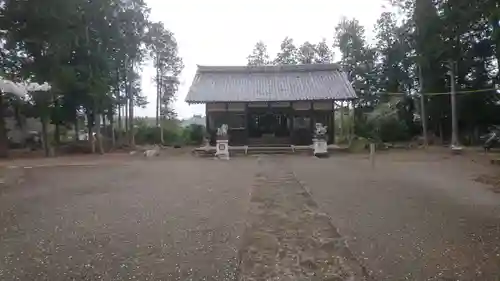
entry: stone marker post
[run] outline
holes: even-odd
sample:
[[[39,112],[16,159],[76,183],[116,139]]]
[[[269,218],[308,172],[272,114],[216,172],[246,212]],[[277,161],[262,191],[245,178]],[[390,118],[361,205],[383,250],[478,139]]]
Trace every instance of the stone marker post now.
[[[229,153],[228,136],[227,132],[228,130],[228,126],[227,124],[223,124],[220,128],[217,129],[216,151],[216,152],[215,156],[220,159],[227,160],[229,160]]]
[[[327,126],[324,126],[320,123],[316,123],[316,127],[313,141],[314,155],[314,156],[319,157],[328,157],[327,134]]]

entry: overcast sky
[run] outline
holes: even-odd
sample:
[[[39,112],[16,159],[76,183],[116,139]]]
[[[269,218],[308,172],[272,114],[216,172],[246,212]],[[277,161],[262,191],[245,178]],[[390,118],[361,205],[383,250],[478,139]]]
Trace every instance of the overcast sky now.
[[[180,118],[187,118],[195,114],[204,114],[204,107],[199,105],[187,105],[184,100],[196,70],[196,65],[246,65],[246,57],[251,53],[256,42],[260,40],[267,44],[271,59],[275,55],[282,40],[287,36],[293,38],[296,45],[301,45],[305,40],[315,44],[325,38],[329,44],[333,43],[334,30],[336,25],[343,16],[357,19],[366,27],[368,37],[372,36],[371,31],[388,0],[245,0],[146,0],[151,10],[151,18],[156,21],[162,21],[168,29],[174,33],[179,45],[179,51],[185,65],[181,78],[181,84],[174,107]],[[141,116],[155,116],[155,87],[153,83],[154,69],[150,66],[144,66],[142,88],[150,103],[146,109],[138,109],[137,114]],[[335,59],[339,59],[340,55],[336,54]]]

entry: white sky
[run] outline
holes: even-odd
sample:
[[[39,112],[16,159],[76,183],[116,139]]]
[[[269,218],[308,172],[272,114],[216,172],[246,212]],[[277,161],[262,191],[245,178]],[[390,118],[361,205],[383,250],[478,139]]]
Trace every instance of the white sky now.
[[[246,65],[246,58],[251,52],[256,42],[260,40],[267,44],[271,59],[278,52],[281,41],[287,36],[293,38],[296,45],[300,45],[305,41],[316,43],[325,38],[329,44],[333,43],[334,29],[342,16],[358,19],[365,28],[369,38],[374,25],[388,0],[246,0],[145,0],[151,9],[151,19],[157,21],[162,21],[168,29],[174,33],[179,45],[179,52],[184,61],[185,67],[181,77],[181,84],[174,107],[180,118],[187,118],[195,114],[204,114],[204,107],[200,105],[187,105],[184,100],[196,70],[196,65]],[[149,103],[146,109],[137,109],[137,115],[144,116],[155,116],[155,93],[156,89],[153,83],[154,69],[150,66],[145,66],[143,72],[143,79],[142,84],[143,92],[148,98]],[[340,59],[337,53],[335,60]]]

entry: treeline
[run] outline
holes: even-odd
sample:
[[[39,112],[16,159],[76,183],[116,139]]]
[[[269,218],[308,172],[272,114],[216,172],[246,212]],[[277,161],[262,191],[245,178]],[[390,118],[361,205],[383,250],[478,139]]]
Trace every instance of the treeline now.
[[[178,85],[177,77],[183,68],[182,60],[179,58],[177,45],[174,35],[160,23],[149,21],[149,9],[143,0],[102,0],[98,1],[78,0],[0,0],[0,13],[1,75],[6,79],[17,81],[49,82],[53,89],[47,93],[39,92],[32,93],[26,100],[20,100],[3,93],[0,108],[0,156],[7,156],[7,142],[4,119],[6,115],[16,117],[21,128],[23,117],[39,117],[42,122],[44,144],[47,154],[51,145],[60,143],[60,127],[74,128],[76,136],[81,129],[82,119],[86,120],[87,132],[91,137],[96,132],[96,138],[89,138],[92,151],[103,152],[101,127],[111,128],[109,137],[114,145],[116,130],[122,131],[120,135],[126,135],[126,142],[130,145],[134,146],[134,107],[145,106],[146,99],[141,90],[140,71],[146,62],[151,61],[156,69],[157,101],[157,124],[161,116],[170,117],[173,113],[169,105]],[[49,136],[47,132],[48,124],[53,124],[55,128],[54,134]]]
[[[467,144],[476,141],[479,135],[490,124],[500,124],[500,105],[496,90],[500,76],[498,68],[500,61],[500,3],[495,0],[472,1],[468,0],[393,0],[392,4],[397,12],[382,12],[375,27],[375,40],[372,44],[367,41],[364,27],[355,19],[342,19],[334,29],[333,47],[323,41],[315,44],[308,41],[297,47],[291,38],[284,39],[275,58],[270,60],[265,44],[258,42],[248,60],[248,65],[277,64],[319,63],[334,62],[333,49],[340,50],[337,61],[348,74],[360,99],[356,103],[356,133],[385,140],[406,139],[421,133],[420,120],[420,93],[424,94],[428,132],[438,140],[447,141],[451,135],[451,118],[450,95],[452,70],[457,92],[457,104],[458,120],[461,142]]]

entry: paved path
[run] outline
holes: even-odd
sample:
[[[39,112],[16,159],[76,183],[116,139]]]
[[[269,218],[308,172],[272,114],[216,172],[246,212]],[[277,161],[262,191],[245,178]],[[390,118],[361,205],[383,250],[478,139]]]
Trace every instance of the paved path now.
[[[297,180],[287,163],[286,158],[262,156],[258,159],[260,171],[257,176],[256,184],[252,192],[251,207],[248,216],[248,222],[240,252],[240,271],[238,280],[245,281],[257,281],[264,280],[269,281],[324,280],[337,281],[345,280],[353,281],[372,280],[365,270],[359,263],[346,246],[345,241],[331,224],[328,216],[320,210],[309,194]]]
[[[459,160],[449,159],[445,160],[439,159],[416,161],[409,159],[393,159],[388,156],[378,156],[376,170],[371,170],[368,160],[353,156],[337,156],[326,160],[293,158],[292,164],[295,174],[311,190],[312,196],[322,209],[330,215],[333,223],[347,239],[351,249],[363,262],[378,280],[498,280],[500,273],[500,195],[492,193],[488,188],[471,180],[478,173],[484,172],[484,168]]]
[[[85,167],[67,167],[35,168],[26,170],[26,181],[19,187],[2,187],[0,201],[0,280],[189,280],[233,280],[236,270],[237,249],[243,231],[256,162],[252,159],[238,161],[238,169],[234,169],[231,162],[187,158],[172,160],[131,161],[128,165],[101,165]]]

